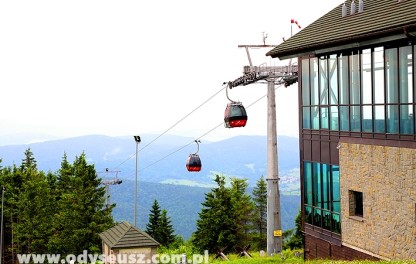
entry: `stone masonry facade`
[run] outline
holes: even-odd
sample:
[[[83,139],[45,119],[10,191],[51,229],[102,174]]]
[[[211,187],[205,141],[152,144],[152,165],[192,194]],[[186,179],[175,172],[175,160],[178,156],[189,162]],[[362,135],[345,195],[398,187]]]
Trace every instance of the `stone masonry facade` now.
[[[379,258],[392,260],[399,259],[416,259],[416,149],[348,143],[342,142],[339,148],[340,175],[341,207],[342,242],[344,246],[351,247]],[[354,215],[356,203],[353,193],[362,193],[362,216]]]

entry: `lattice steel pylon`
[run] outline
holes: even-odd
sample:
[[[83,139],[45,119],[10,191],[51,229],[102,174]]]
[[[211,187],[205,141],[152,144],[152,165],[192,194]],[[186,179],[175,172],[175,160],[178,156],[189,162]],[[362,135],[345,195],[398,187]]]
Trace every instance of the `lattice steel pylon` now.
[[[229,88],[248,85],[263,80],[267,81],[268,92],[267,93],[268,100],[267,123],[267,212],[267,254],[271,255],[282,252],[282,231],[281,224],[280,201],[279,181],[278,172],[278,154],[277,141],[276,118],[275,85],[280,85],[289,86],[298,81],[298,69],[297,65],[292,65],[291,60],[287,66],[253,66],[249,51],[249,48],[272,48],[276,45],[266,45],[264,40],[268,37],[263,32],[263,45],[238,45],[239,48],[245,48],[250,65],[243,68],[243,75],[233,81],[228,82]]]
[[[97,172],[100,173],[105,173],[106,175],[111,174],[115,174],[115,178],[111,180],[102,180],[101,184],[105,185],[106,191],[106,207],[109,208],[110,206],[110,199],[109,186],[112,185],[117,185],[122,183],[122,180],[118,178],[118,173],[121,171],[111,171],[106,168],[107,169],[103,172]]]

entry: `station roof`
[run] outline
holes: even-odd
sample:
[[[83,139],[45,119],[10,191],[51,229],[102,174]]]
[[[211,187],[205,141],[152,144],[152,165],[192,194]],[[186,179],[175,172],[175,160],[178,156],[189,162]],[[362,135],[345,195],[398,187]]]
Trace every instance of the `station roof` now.
[[[363,0],[363,10],[358,12],[359,1],[355,0],[355,13],[351,15],[351,4],[352,0],[346,0],[345,4],[347,12],[345,16],[342,16],[342,3],[312,23],[284,42],[268,52],[265,56],[270,56],[273,58],[286,59],[311,54],[327,53],[339,50],[357,47],[361,47],[378,43],[416,37],[416,0]]]
[[[146,233],[138,228],[131,225],[127,222],[124,221],[117,225],[100,234],[99,235],[104,242],[111,248],[117,249],[124,248],[134,248],[151,247],[155,247],[159,246],[159,243]]]

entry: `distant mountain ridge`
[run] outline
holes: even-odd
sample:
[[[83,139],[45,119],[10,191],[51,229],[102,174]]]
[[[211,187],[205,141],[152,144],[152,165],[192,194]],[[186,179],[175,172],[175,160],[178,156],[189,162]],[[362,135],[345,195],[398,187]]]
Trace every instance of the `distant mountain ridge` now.
[[[212,184],[212,175],[216,173],[239,177],[247,178],[251,186],[256,183],[258,177],[267,175],[267,136],[239,136],[215,142],[201,141],[199,154],[202,162],[202,172],[194,173],[188,172],[185,167],[186,160],[189,154],[197,151],[197,145],[192,143],[194,139],[180,136],[166,135],[155,140],[157,135],[148,135],[142,135],[142,141],[139,145],[138,166],[139,180],[143,181],[163,183],[185,183],[189,185],[199,185]],[[70,162],[84,151],[89,162],[95,165],[97,172],[102,172],[106,169],[121,171],[118,176],[123,179],[135,179],[135,159],[136,143],[132,137],[111,137],[100,135],[90,135],[21,145],[0,146],[0,158],[4,167],[14,164],[20,164],[25,150],[30,147],[37,161],[38,169],[46,171],[55,171],[59,169],[62,158],[65,152]],[[278,136],[278,147],[279,173],[285,173],[295,168],[299,168],[299,157],[298,138]],[[113,176],[102,174],[103,178]]]

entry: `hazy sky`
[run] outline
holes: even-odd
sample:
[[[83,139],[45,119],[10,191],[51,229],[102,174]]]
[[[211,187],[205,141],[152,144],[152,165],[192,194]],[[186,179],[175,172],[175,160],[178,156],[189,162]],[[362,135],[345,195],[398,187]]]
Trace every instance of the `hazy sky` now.
[[[162,133],[220,90],[223,82],[234,80],[242,75],[243,66],[248,64],[246,52],[237,45],[262,45],[262,32],[268,33],[266,44],[275,45],[282,43],[282,37],[289,38],[291,33],[291,19],[296,19],[303,28],[344,1],[338,0],[293,0],[289,1],[275,0],[245,1],[219,0],[203,1],[187,0],[131,1],[85,0],[19,1],[0,1],[0,89],[1,93],[0,114],[0,136],[22,133],[34,133],[62,137],[96,134],[116,136],[150,133]],[[263,83],[238,87],[229,91],[229,98],[240,101],[247,107],[248,121],[246,128],[226,129],[222,125],[206,135],[208,141],[239,135],[266,135],[267,107],[265,98],[248,107],[252,103],[266,95],[267,85]],[[223,122],[225,107],[228,101],[224,90],[168,132],[197,138]],[[287,88],[278,88],[276,92],[278,134],[298,136],[297,84]],[[251,49],[253,64],[284,65],[289,61],[281,61],[264,56],[268,49]],[[300,30],[293,24],[293,34]]]

